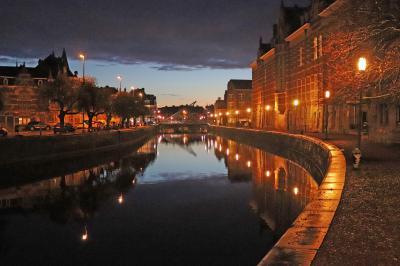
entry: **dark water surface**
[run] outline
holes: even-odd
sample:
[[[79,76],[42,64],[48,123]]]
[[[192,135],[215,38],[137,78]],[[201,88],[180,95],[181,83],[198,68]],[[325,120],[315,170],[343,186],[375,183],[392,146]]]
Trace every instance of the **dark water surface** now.
[[[138,150],[105,162],[100,160],[97,166],[93,166],[93,157],[89,166],[60,173],[53,169],[63,169],[63,163],[24,170],[34,176],[40,173],[41,178],[16,185],[3,185],[0,189],[0,265],[256,265],[291,224],[317,190],[317,184],[307,172],[296,164],[269,153],[217,137],[205,135],[164,135],[151,140]],[[0,173],[0,179],[11,179],[9,171]]]

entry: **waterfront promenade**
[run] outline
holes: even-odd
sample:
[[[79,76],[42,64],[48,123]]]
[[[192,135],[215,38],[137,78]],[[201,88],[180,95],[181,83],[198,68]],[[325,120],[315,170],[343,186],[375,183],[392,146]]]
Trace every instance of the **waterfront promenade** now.
[[[362,149],[363,156],[360,170],[353,170],[351,159],[351,152],[356,143],[356,137],[349,135],[331,135],[327,142],[331,143],[344,150],[348,164],[346,182],[340,203],[330,229],[312,265],[398,265],[400,261],[400,210],[399,206],[400,200],[400,145],[387,146],[363,140]],[[322,135],[311,134],[321,139]]]

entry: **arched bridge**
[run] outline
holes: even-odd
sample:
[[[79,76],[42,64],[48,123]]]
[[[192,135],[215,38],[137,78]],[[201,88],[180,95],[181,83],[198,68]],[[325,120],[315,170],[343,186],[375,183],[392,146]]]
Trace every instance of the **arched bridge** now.
[[[206,123],[160,123],[158,126],[158,132],[161,133],[207,133],[209,130],[209,125]]]

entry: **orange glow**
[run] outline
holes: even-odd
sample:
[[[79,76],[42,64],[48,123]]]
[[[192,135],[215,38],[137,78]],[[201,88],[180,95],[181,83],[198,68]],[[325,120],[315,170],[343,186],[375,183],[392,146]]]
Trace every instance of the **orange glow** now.
[[[239,113],[238,109],[237,111],[236,109],[235,114],[238,115]]]
[[[85,227],[84,232],[81,237],[82,240],[85,241],[88,239],[88,234],[86,226]]]
[[[293,104],[296,108],[299,104],[299,101],[300,100],[296,99],[293,101]]]
[[[82,58],[80,59],[85,60],[85,55],[81,54],[79,54],[79,58]]]
[[[247,167],[250,168],[251,166],[251,161],[247,161]]]
[[[367,67],[367,62],[366,58],[362,57],[360,57],[358,61],[358,70],[361,71],[365,71]]]
[[[239,160],[239,154],[236,154],[235,157],[236,160]]]
[[[229,147],[226,151],[226,155],[228,155],[229,157],[230,152]]]
[[[267,111],[270,111],[271,107],[270,105],[267,105],[266,108]]]
[[[226,112],[226,115],[229,116],[231,114],[228,112]]]
[[[328,99],[330,98],[331,94],[329,90],[328,90],[326,91],[325,92],[325,98]]]
[[[251,108],[247,108],[247,110],[246,110],[249,114],[251,112]]]
[[[266,177],[270,177],[271,174],[270,171],[266,171]]]
[[[123,203],[124,199],[123,200],[123,195],[121,194],[118,198],[118,203],[121,204]]]
[[[298,195],[299,191],[298,187],[294,187],[293,191],[295,195]]]

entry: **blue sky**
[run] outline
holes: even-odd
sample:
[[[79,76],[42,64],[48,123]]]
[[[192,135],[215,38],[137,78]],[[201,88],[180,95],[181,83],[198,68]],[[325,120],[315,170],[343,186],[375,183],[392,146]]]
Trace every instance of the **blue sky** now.
[[[135,87],[146,88],[147,93],[156,94],[159,106],[170,105],[189,104],[195,101],[200,105],[212,104],[218,97],[222,97],[229,79],[251,79],[251,68],[239,69],[212,69],[208,68],[185,71],[180,70],[162,71],[152,68],[153,64],[136,64],[132,65],[113,63],[91,60],[87,60],[85,64],[85,74],[96,78],[99,85],[108,85],[118,87],[120,82],[116,79],[117,74],[123,76],[122,87],[128,88]],[[82,62],[69,59],[71,69],[82,73]]]

